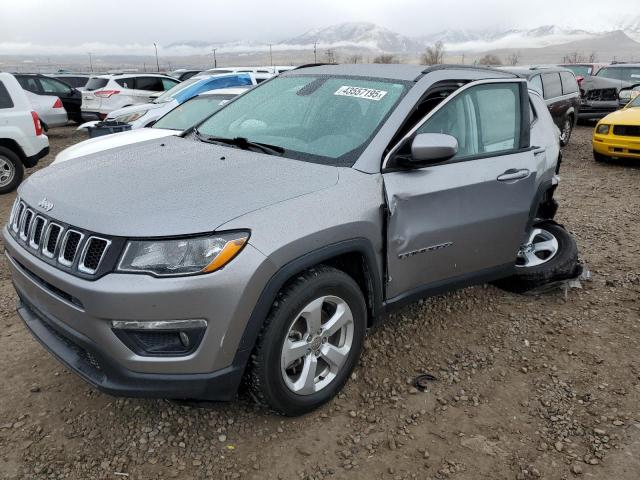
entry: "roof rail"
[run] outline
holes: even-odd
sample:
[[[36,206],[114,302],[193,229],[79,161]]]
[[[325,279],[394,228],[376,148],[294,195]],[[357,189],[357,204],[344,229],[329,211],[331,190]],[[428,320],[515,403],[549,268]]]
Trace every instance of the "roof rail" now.
[[[435,65],[429,66],[422,71],[423,74],[427,74],[435,71],[453,69],[462,69],[483,71],[496,73],[507,74],[511,75],[516,78],[518,78],[517,75],[510,72],[490,67],[458,64],[439,64]]]
[[[307,64],[304,64],[296,67],[292,70],[297,70],[307,68],[322,66],[331,65],[337,65],[337,63],[311,63]]]

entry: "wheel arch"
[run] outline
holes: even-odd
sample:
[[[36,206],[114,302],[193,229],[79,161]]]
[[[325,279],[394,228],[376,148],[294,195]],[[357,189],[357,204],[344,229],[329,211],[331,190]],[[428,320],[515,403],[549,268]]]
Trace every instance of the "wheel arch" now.
[[[7,138],[0,138],[0,146],[8,149],[15,153],[20,159],[23,164],[25,163],[26,157],[23,150],[20,146],[15,140]]]
[[[368,319],[368,326],[372,325],[380,315],[383,298],[382,285],[382,280],[380,276],[374,248],[370,241],[364,238],[355,238],[328,245],[307,253],[289,262],[280,268],[270,279],[262,291],[247,323],[234,358],[233,365],[244,369],[254,347],[260,331],[273,303],[281,289],[294,277],[304,271],[322,264],[334,267],[350,275],[358,284],[361,289],[367,303]]]

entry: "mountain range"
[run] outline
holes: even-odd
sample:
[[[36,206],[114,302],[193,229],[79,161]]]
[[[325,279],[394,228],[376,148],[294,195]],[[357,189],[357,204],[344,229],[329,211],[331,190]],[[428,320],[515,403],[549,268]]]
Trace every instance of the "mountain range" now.
[[[510,29],[476,30],[449,29],[435,33],[415,37],[402,34],[376,24],[367,22],[347,22],[311,30],[303,34],[271,45],[272,50],[306,50],[314,48],[357,50],[403,54],[413,54],[421,52],[428,46],[440,40],[444,43],[448,52],[481,52],[509,48],[536,48],[587,40],[597,41],[616,31],[620,31],[633,40],[640,41],[640,16],[622,23],[609,31],[593,31],[550,25],[546,25],[530,29]],[[185,41],[172,44],[164,48],[171,50],[198,50],[215,48],[232,52],[249,51],[257,51],[268,49],[269,45],[259,42],[246,42],[216,43],[197,41]]]

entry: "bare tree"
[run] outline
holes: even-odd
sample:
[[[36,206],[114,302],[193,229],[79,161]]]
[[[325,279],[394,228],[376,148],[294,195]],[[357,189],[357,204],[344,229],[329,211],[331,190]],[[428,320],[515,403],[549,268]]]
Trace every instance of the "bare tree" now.
[[[516,51],[518,52],[514,52],[507,56],[506,61],[507,65],[515,66],[519,64],[521,53],[520,51]]]
[[[382,64],[392,64],[399,63],[399,60],[394,56],[396,55],[388,54],[381,54],[373,58],[373,63]]]
[[[348,56],[346,59],[346,63],[355,64],[362,63],[363,61],[363,55],[359,54],[355,54]]]
[[[591,52],[588,57],[588,63],[595,63],[597,60],[597,56],[596,52]]]
[[[445,47],[442,41],[438,41],[432,46],[428,46],[422,56],[422,63],[426,65],[431,65],[442,64],[444,61]]]
[[[562,60],[562,63],[571,64],[583,63],[585,62],[585,58],[583,55],[576,51],[574,51],[569,54],[564,56]]]
[[[502,65],[502,63],[500,59],[495,55],[491,54],[486,54],[486,55],[478,60],[478,64],[487,66],[492,65]]]

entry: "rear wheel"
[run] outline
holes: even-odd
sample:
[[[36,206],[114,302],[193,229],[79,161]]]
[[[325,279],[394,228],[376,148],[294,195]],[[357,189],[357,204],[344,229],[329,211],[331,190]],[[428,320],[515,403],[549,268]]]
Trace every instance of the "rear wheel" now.
[[[573,118],[570,114],[564,119],[561,130],[560,139],[560,145],[563,147],[568,145],[572,132],[574,123]]]
[[[528,236],[528,240],[519,250],[516,263],[516,273],[512,276],[495,283],[500,287],[511,291],[522,292],[552,282],[574,277],[579,271],[577,246],[571,234],[559,225],[552,222],[544,222],[533,227]]]
[[[24,174],[24,168],[21,160],[16,153],[5,147],[0,147],[0,194],[11,192],[19,185],[23,178]]]
[[[342,271],[326,266],[321,266],[301,274],[280,292],[266,320],[254,353],[248,379],[249,387],[255,399],[283,415],[300,415],[315,409],[329,400],[343,387],[356,364],[361,351],[366,325],[366,306],[361,290],[353,279]]]

